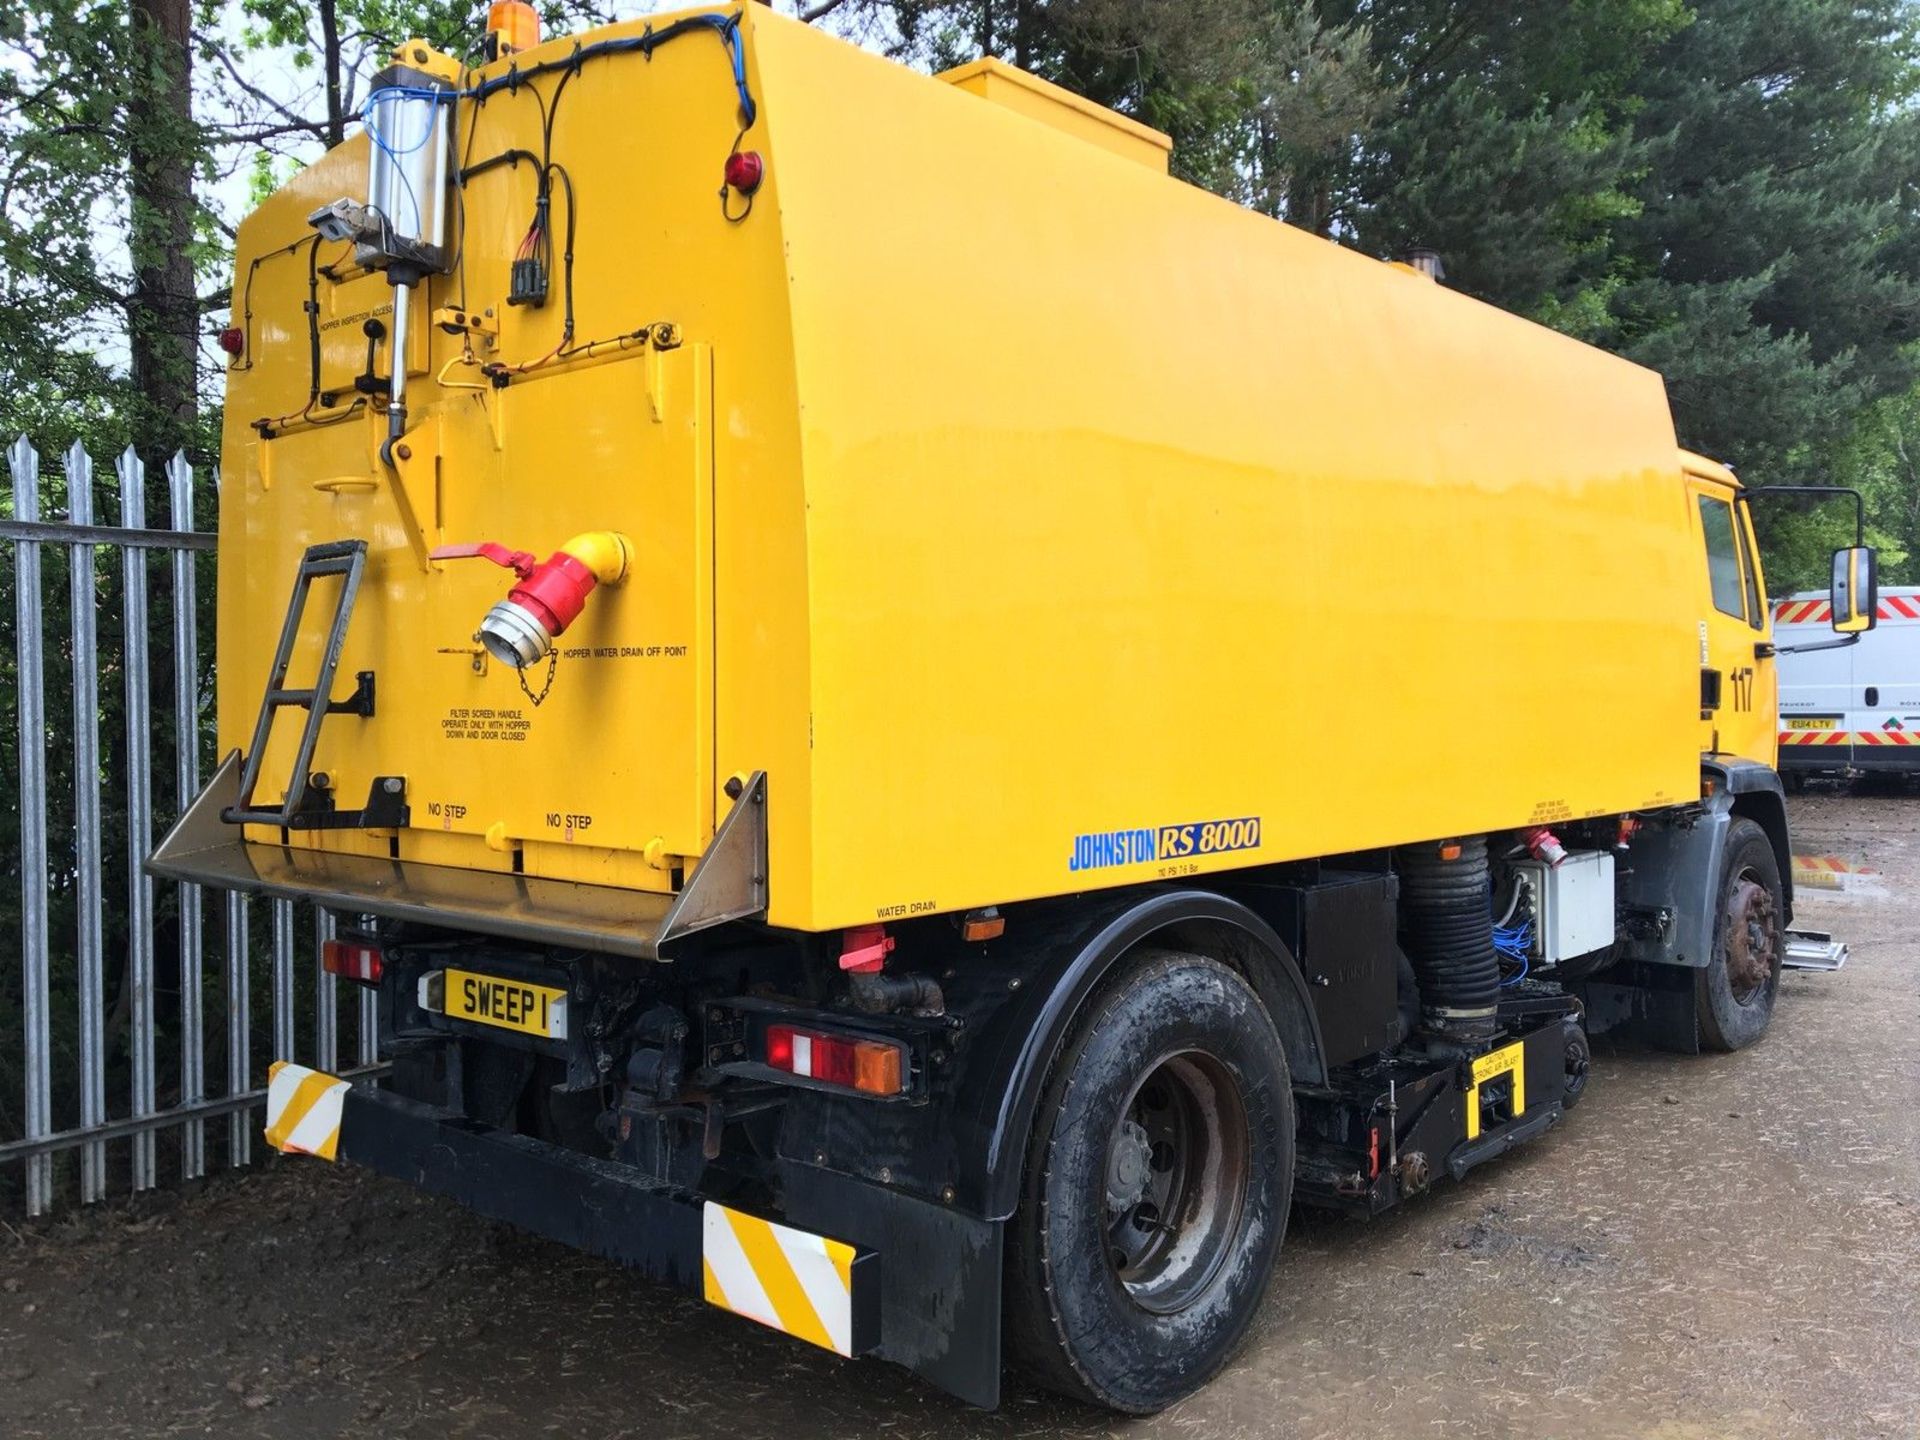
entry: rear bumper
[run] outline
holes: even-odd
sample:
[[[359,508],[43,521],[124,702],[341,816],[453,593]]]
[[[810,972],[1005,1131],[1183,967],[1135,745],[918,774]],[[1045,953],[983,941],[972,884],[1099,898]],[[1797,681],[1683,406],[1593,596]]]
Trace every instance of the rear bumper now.
[[[783,1168],[784,1224],[777,1224],[653,1180],[632,1168],[495,1128],[383,1089],[298,1087],[300,1079],[325,1085],[330,1076],[278,1066],[275,1081],[322,1117],[320,1125],[269,1108],[269,1139],[297,1132],[313,1144],[288,1146],[324,1155],[331,1124],[331,1155],[454,1200],[477,1213],[622,1264],[739,1314],[846,1356],[872,1355],[904,1365],[964,1400],[990,1408],[999,1402],[1001,1227],[834,1173],[796,1165]],[[327,1094],[339,1095],[336,1123],[323,1114]]]
[[[652,1279],[698,1293],[709,1302],[849,1358],[877,1350],[880,1326],[879,1252],[775,1223],[652,1181],[632,1168],[489,1127],[383,1090],[348,1091],[339,1118],[337,1157],[452,1199],[482,1215],[632,1268]]]
[[[696,1292],[701,1290],[702,1215],[700,1197],[648,1184],[631,1169],[483,1125],[387,1091],[356,1088],[347,1094],[341,1115],[337,1157],[448,1197],[483,1215],[637,1269],[645,1276]]]

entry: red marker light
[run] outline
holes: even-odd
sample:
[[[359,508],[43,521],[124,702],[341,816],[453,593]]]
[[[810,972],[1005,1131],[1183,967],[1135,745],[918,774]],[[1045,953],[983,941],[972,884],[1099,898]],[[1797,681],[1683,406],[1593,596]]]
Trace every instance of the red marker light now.
[[[245,347],[245,339],[243,329],[238,326],[229,326],[218,332],[217,341],[220,348],[230,356],[237,359],[242,355]]]
[[[382,977],[385,962],[381,950],[373,945],[362,942],[333,938],[325,941],[322,950],[322,967],[326,972],[367,985],[378,985]]]
[[[728,156],[723,176],[727,185],[745,195],[750,195],[756,191],[763,181],[765,173],[764,161],[757,151],[736,151]]]
[[[794,1032],[790,1027],[776,1026],[768,1028],[766,1063],[773,1068],[791,1072],[794,1065]]]

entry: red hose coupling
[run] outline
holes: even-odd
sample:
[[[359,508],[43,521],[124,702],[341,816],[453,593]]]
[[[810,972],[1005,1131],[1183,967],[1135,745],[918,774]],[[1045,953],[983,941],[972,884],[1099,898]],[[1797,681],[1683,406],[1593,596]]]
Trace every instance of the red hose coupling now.
[[[551,636],[559,636],[582,612],[586,599],[598,582],[596,575],[582,562],[563,550],[536,566],[509,591],[507,601],[524,607]]]
[[[626,575],[631,548],[623,536],[605,531],[585,533],[570,540],[545,561],[536,563],[532,552],[511,550],[492,541],[440,547],[431,552],[430,559],[482,558],[512,570],[519,579],[504,599],[493,604],[480,624],[477,638],[498,661],[522,668],[549,655],[557,638],[579,617],[591,592],[599,583],[616,584]]]
[[[1546,864],[1550,867],[1557,867],[1567,858],[1568,852],[1551,830],[1545,827],[1533,827],[1520,832],[1523,842],[1533,858]]]

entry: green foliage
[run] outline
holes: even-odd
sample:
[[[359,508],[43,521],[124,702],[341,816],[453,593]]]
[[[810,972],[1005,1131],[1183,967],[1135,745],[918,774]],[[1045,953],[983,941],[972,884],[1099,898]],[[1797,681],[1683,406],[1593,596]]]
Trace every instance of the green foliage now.
[[[1920,177],[1920,139],[1912,106],[1917,79],[1912,7],[1904,0],[1697,0],[1696,19],[1662,44],[1641,76],[1637,124],[1651,163],[1636,189],[1642,210],[1616,227],[1621,271],[1630,280],[1612,296],[1613,344],[1667,375],[1682,442],[1728,459],[1751,480],[1811,481],[1827,475],[1877,400],[1906,390],[1914,376],[1913,342],[1920,333],[1920,259],[1913,204]]]

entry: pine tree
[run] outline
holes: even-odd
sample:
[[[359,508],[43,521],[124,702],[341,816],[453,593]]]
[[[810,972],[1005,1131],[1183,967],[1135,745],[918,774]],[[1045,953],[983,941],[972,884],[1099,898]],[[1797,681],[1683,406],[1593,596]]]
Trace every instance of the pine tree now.
[[[1618,228],[1628,278],[1613,298],[1611,343],[1666,375],[1682,442],[1735,462],[1751,480],[1820,479],[1865,406],[1907,387],[1915,374],[1912,343],[1920,333],[1920,246],[1913,205],[1920,192],[1920,137],[1911,107],[1915,94],[1914,7],[1905,0],[1696,0],[1696,18],[1662,46],[1638,84],[1646,102],[1635,123],[1651,162],[1636,191],[1641,213]]]
[[[1354,242],[1375,255],[1392,256],[1416,246],[1440,251],[1446,262],[1449,284],[1507,308],[1576,330],[1586,327],[1609,280],[1614,226],[1637,207],[1630,188],[1644,157],[1633,133],[1634,83],[1646,56],[1685,19],[1679,0],[1539,0],[1524,6],[1475,6],[1452,0],[1331,0],[1319,8],[1339,19],[1366,16],[1374,45],[1374,66],[1395,97],[1392,111],[1356,148],[1340,210]]]

